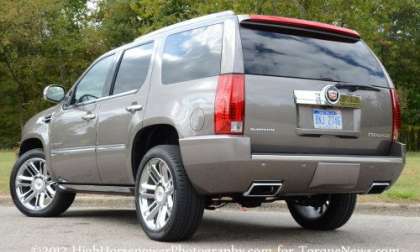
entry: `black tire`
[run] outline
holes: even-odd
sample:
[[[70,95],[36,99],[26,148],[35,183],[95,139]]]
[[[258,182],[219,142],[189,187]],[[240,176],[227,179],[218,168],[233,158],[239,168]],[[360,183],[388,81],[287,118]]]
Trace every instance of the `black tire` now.
[[[149,150],[144,157],[139,166],[136,178],[136,186],[135,201],[138,219],[148,237],[153,240],[162,241],[175,241],[186,240],[192,237],[201,222],[204,209],[204,198],[197,193],[191,184],[187,176],[182,163],[179,147],[175,145],[160,145]],[[158,230],[151,230],[146,224],[141,213],[139,199],[139,189],[142,171],[149,160],[155,158],[160,158],[166,162],[172,174],[174,192],[173,201],[173,205],[169,219],[165,226]]]
[[[314,207],[310,206],[303,206],[300,202],[293,200],[288,200],[287,203],[290,212],[294,219],[298,224],[304,228],[314,230],[334,230],[344,225],[350,218],[355,208],[357,198],[357,194],[333,194],[328,197],[329,204],[324,212],[319,216],[314,217],[310,215],[307,211],[313,211]]]
[[[61,190],[57,187],[56,193],[53,199],[49,205],[45,208],[41,210],[33,210],[29,209],[22,204],[18,198],[15,188],[16,178],[19,169],[23,163],[29,159],[34,158],[40,158],[45,160],[45,155],[41,149],[34,149],[25,153],[19,157],[14,166],[10,178],[10,192],[14,203],[20,212],[27,216],[32,217],[52,217],[60,215],[64,212],[70,207],[73,202],[75,197],[75,193],[71,192],[66,192]]]

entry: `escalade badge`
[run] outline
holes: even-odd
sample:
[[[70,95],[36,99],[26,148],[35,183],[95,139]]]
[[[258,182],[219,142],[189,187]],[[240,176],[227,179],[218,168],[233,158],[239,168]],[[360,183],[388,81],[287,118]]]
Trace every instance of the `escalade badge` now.
[[[326,101],[331,104],[337,104],[339,101],[340,97],[340,93],[338,89],[335,86],[331,85],[327,85],[329,86],[325,86],[322,90],[321,95],[325,97]]]

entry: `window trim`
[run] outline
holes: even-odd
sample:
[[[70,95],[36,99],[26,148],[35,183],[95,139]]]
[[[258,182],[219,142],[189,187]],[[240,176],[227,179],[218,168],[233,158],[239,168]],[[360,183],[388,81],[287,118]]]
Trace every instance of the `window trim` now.
[[[222,21],[217,21],[215,22],[202,24],[192,27],[190,27],[186,29],[178,30],[175,32],[169,33],[164,36],[162,40],[162,44],[160,52],[160,57],[161,61],[160,68],[160,85],[163,86],[174,85],[186,82],[203,79],[205,78],[209,78],[213,77],[218,75],[216,75],[208,76],[196,79],[192,79],[190,80],[167,83],[163,83],[163,66],[164,60],[165,46],[169,37],[178,34],[206,27],[214,26],[215,25],[221,25],[222,30],[221,37],[220,65],[219,74],[220,75],[222,71],[223,52],[225,27],[225,20],[220,20]]]
[[[72,103],[78,87],[80,83],[84,78],[90,71],[91,69],[101,61],[109,57],[110,57],[114,56],[115,58],[113,61],[107,77],[105,82],[106,82],[104,87],[108,85],[106,84],[110,82],[111,73],[116,70],[115,69],[116,60],[118,57],[117,52],[112,52],[114,53],[104,55],[96,59],[83,73],[79,78],[74,85],[69,91],[69,93],[71,93],[69,97],[69,101],[67,101],[62,105],[63,110],[69,109],[74,107],[78,107],[94,103],[103,98],[105,98],[109,96],[109,91],[107,96],[104,96],[94,100],[84,102],[76,103],[77,102]]]
[[[109,93],[109,97],[118,97],[126,95],[138,93],[142,88],[144,85],[148,80],[150,76],[154,58],[155,54],[155,52],[156,44],[154,40],[148,40],[150,41],[142,42],[140,43],[126,48],[120,52],[120,55],[116,63],[114,71],[111,82]],[[142,46],[146,45],[148,44],[152,44],[152,51],[148,68],[144,82],[141,84],[139,88],[126,91],[121,93],[115,94],[114,93],[116,79],[118,75],[119,71],[125,52],[131,49]]]

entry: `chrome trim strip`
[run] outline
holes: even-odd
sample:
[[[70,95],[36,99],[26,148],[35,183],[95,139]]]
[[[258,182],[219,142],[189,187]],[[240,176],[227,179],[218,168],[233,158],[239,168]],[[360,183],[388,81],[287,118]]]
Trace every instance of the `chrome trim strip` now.
[[[294,96],[296,104],[302,104],[315,105],[319,105],[321,104],[320,91],[299,90],[298,90],[294,90]]]
[[[210,140],[219,140],[228,139],[226,140],[233,139],[245,139],[243,138],[249,139],[248,137],[236,135],[203,135],[199,136],[194,136],[182,138],[179,139],[180,142],[185,142],[193,140],[195,141]]]
[[[136,92],[140,89],[136,89],[132,90],[125,92],[113,95],[107,96],[102,97],[97,99],[88,101],[75,104],[72,105],[67,108],[74,106],[82,106],[86,105],[103,101],[110,99],[119,97],[123,96],[138,93]]]
[[[296,128],[296,134],[304,136],[307,135],[326,135],[339,136],[356,138],[360,136],[360,132],[359,131],[347,130],[338,130],[318,129],[312,129]]]
[[[82,152],[95,152],[96,148],[95,146],[85,146],[83,147],[77,147],[63,148],[55,149],[51,150],[51,155],[53,156],[61,154],[74,154]]]
[[[303,90],[294,90],[294,94],[295,102],[296,104],[309,105],[330,106],[337,107],[356,108],[360,108],[361,106],[361,98],[360,96],[352,95],[341,94],[340,96],[340,100],[335,104],[328,103],[326,100],[321,97],[321,91]]]
[[[83,152],[89,152],[102,151],[100,152],[107,151],[113,151],[126,150],[127,146],[124,144],[115,144],[111,145],[107,145],[91,146],[77,147],[63,148],[55,149],[51,150],[51,155],[53,156],[63,154],[75,154]]]
[[[243,193],[243,196],[250,197],[270,197],[278,195],[282,188],[283,184],[284,183],[278,182],[253,182],[247,191]],[[252,195],[250,194],[255,187],[259,187],[257,186],[269,186],[278,187],[278,188],[273,194],[267,195]]]
[[[139,89],[135,89],[121,93],[108,96],[102,97],[96,100],[96,102],[98,102],[110,99],[119,97],[123,96],[137,93],[138,90],[141,90]]]
[[[326,156],[316,155],[280,155],[258,154],[252,154],[252,160],[259,161],[290,161],[297,162],[295,161],[308,162],[343,162],[366,163],[392,163],[399,164],[403,163],[403,159],[400,157],[378,156],[373,157],[359,156],[332,156],[324,155]]]
[[[115,144],[111,145],[101,145],[97,146],[97,151],[108,151],[125,150],[127,148],[125,144]]]

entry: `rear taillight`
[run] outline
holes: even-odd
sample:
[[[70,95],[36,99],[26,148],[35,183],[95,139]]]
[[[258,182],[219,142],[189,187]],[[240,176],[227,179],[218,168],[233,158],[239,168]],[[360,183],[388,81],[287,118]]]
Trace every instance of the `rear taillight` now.
[[[398,95],[396,90],[394,89],[390,89],[390,93],[392,106],[392,138],[395,143],[398,139],[401,125],[401,120],[400,103]]]
[[[215,134],[243,134],[245,102],[244,101],[244,74],[224,74],[219,76],[215,102],[214,124],[215,130]]]

